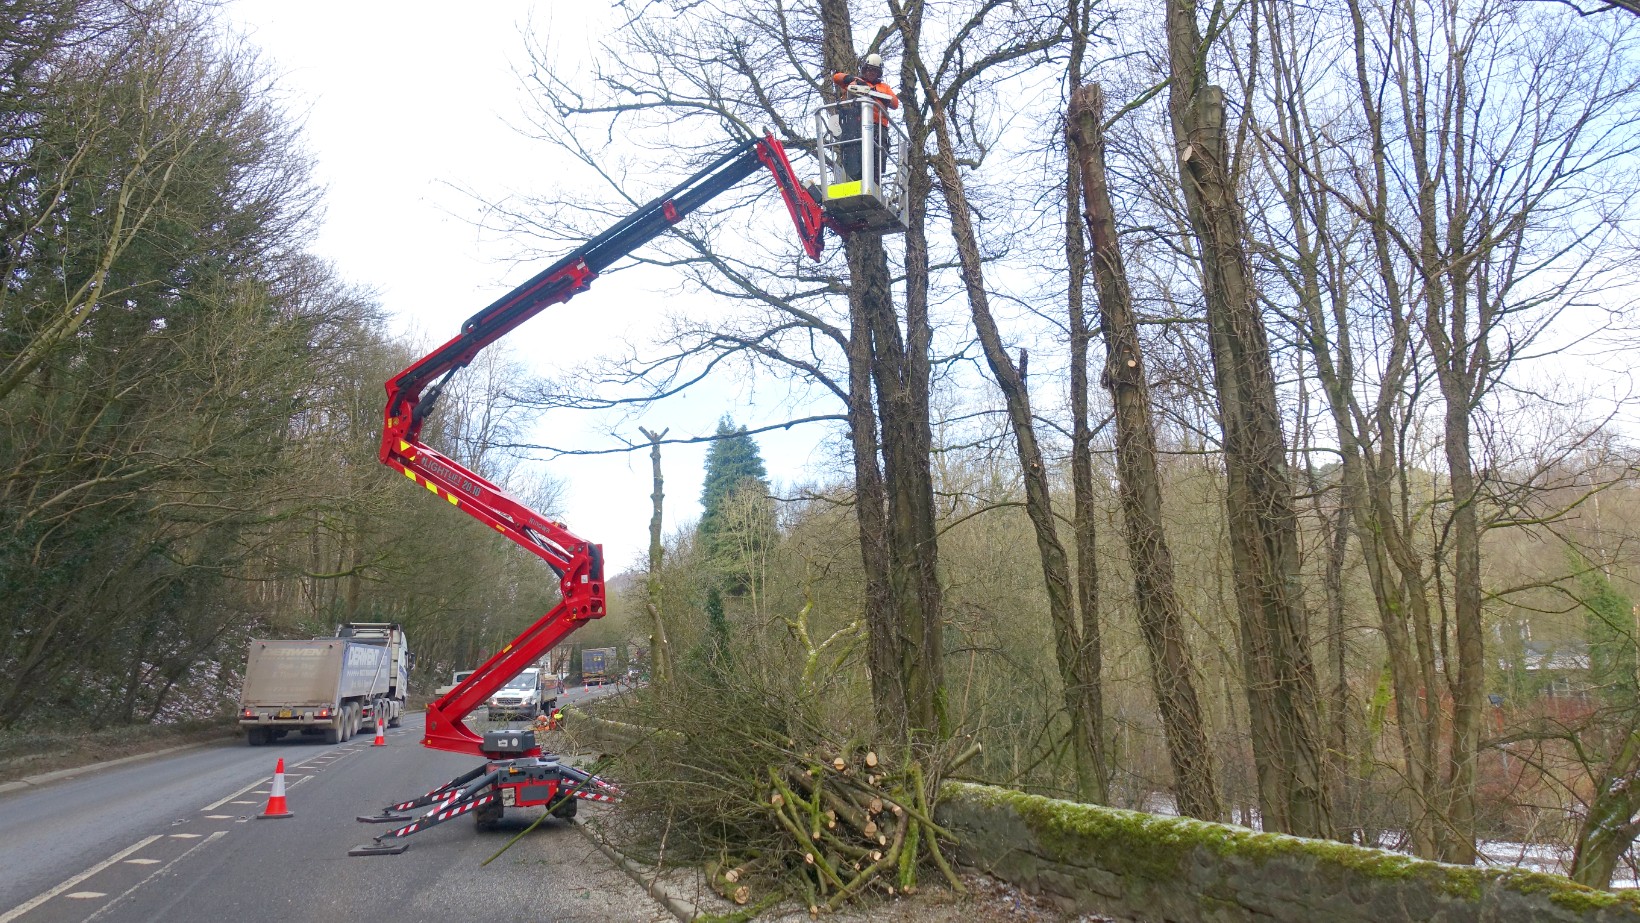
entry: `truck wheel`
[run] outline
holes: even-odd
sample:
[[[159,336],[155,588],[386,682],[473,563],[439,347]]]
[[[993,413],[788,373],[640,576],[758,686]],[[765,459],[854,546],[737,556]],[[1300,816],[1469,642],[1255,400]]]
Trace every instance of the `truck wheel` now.
[[[567,799],[561,804],[553,808],[551,812],[552,816],[561,819],[567,820],[572,819],[576,816],[579,802],[578,799],[572,797]]]
[[[339,722],[338,725],[324,728],[322,732],[324,743],[328,745],[340,744],[343,740],[343,730]]]
[[[263,746],[269,742],[266,729],[260,728],[248,728],[246,734],[247,744],[252,747]]]
[[[388,728],[397,728],[401,726],[402,718],[400,714],[395,714],[388,720]]]
[[[492,830],[502,818],[504,813],[504,808],[498,801],[481,806],[474,811],[475,823],[478,830],[483,831]]]

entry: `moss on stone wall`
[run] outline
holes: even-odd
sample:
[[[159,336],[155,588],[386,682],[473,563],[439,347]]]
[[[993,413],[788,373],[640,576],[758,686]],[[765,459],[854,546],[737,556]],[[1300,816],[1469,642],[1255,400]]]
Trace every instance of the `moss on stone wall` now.
[[[1271,864],[1300,874],[1295,879],[1316,889],[1315,895],[1293,894],[1294,906],[1320,907],[1341,888],[1395,891],[1399,894],[1424,893],[1437,903],[1468,904],[1547,901],[1564,914],[1587,915],[1587,919],[1640,919],[1640,895],[1592,890],[1562,877],[1513,869],[1484,869],[1441,864],[1383,850],[1253,831],[1240,827],[1061,801],[999,788],[952,782],[943,793],[946,800],[1005,812],[1020,821],[1034,841],[1030,851],[1060,867],[1092,869],[1119,877],[1132,895],[1151,886],[1172,889],[1189,880],[1212,880],[1215,901],[1234,890],[1239,868],[1261,869]]]

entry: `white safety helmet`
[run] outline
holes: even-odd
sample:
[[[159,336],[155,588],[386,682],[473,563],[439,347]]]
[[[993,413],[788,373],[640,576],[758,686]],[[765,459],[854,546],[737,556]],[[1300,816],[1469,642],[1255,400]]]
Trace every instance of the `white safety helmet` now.
[[[883,65],[883,60],[880,54],[872,53],[866,56],[863,62],[865,66],[875,67],[881,69]]]

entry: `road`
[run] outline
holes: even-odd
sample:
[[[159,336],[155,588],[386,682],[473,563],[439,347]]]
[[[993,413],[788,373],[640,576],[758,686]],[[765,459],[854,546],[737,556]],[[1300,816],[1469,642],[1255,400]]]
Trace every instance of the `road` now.
[[[356,823],[355,815],[373,813],[389,801],[422,793],[478,764],[474,759],[423,748],[419,714],[387,734],[387,747],[375,748],[369,733],[337,746],[297,742],[256,748],[229,742],[121,766],[29,790],[0,795],[0,923],[55,923],[59,921],[288,923],[374,920],[666,921],[673,919],[568,823],[549,819],[500,858],[483,868],[482,863],[539,815],[539,811],[511,809],[498,830],[481,833],[464,817],[416,834],[403,855],[350,859],[346,852],[386,828]],[[284,758],[291,819],[261,819],[275,760]],[[600,809],[583,803],[582,819]]]

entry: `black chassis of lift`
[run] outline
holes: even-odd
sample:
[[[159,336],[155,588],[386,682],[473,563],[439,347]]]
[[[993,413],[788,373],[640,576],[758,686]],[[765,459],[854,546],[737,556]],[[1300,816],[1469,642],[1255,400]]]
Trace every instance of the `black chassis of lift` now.
[[[499,805],[503,787],[555,786],[539,800],[520,800],[519,807],[546,804],[554,815],[563,813],[566,800],[575,798],[610,801],[617,795],[613,788],[595,776],[564,764],[556,757],[542,756],[490,761],[412,800],[391,804],[375,815],[359,815],[356,820],[366,823],[391,823],[410,822],[349,851],[350,856],[395,855],[409,848],[404,839],[418,832],[473,811]],[[430,806],[426,813],[414,818],[404,812]]]

